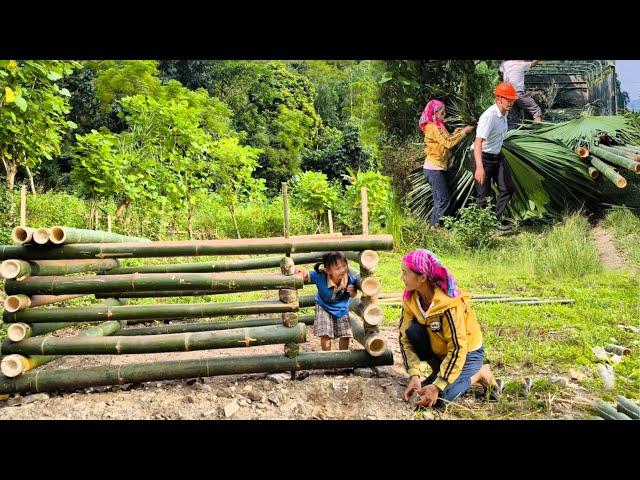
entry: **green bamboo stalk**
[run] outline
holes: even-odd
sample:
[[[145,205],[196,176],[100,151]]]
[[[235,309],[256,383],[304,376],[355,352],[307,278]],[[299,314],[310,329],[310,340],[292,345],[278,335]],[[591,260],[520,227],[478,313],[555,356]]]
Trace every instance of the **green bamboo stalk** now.
[[[15,342],[18,342],[27,338],[45,334],[54,331],[73,326],[78,324],[70,322],[61,322],[55,323],[40,324],[36,323],[32,324],[18,323],[10,324],[7,329],[7,335],[9,339]]]
[[[175,352],[256,346],[274,344],[301,343],[306,341],[306,326],[299,323],[296,327],[290,328],[280,325],[240,328],[217,331],[207,331],[132,337],[128,336],[88,337],[87,336],[62,338],[48,336],[29,338],[17,343],[6,341],[0,345],[0,353],[4,355],[12,354],[31,355],[109,355]]]
[[[45,249],[19,245],[0,245],[0,260],[11,259],[42,260],[109,258],[130,258],[223,255],[231,254],[235,255],[271,253],[298,253],[339,250],[344,251],[381,250],[393,250],[393,237],[389,235],[370,235],[366,236],[346,236],[333,239],[300,239],[279,237],[258,239],[184,241],[173,241],[130,243],[75,244],[49,247]]]
[[[283,355],[238,356],[210,358],[206,359],[139,363],[117,366],[103,366],[78,369],[65,369],[34,372],[29,372],[15,379],[0,377],[0,393],[33,392],[78,389],[92,386],[109,385],[224,375],[256,373],[269,373],[316,369],[373,367],[393,364],[392,352],[388,350],[380,357],[372,357],[365,350],[301,353],[292,359]]]
[[[369,332],[366,330],[362,319],[355,314],[350,312],[349,316],[353,337],[356,341],[362,345],[369,354],[375,357],[383,354],[387,349],[386,340],[377,333]]]
[[[4,313],[3,317],[4,323],[51,323],[63,321],[76,323],[102,321],[106,319],[118,320],[151,319],[157,320],[183,318],[200,318],[217,316],[278,313],[298,311],[298,304],[286,304],[276,300],[261,301],[226,303],[196,303],[174,304],[140,305],[108,306],[104,305],[78,308],[60,308],[30,309],[14,313]]]
[[[594,156],[589,156],[588,158],[592,166],[594,167],[609,180],[618,188],[622,188],[626,187],[627,183],[626,179],[620,175],[610,166],[603,162],[598,158]]]
[[[631,152],[637,153],[640,154],[640,148],[639,146],[631,145],[625,145],[620,147]]]
[[[119,331],[119,336],[129,336],[152,335],[206,331],[224,330],[236,328],[242,328],[275,325],[282,325],[282,318],[277,317],[275,318],[263,318],[243,320],[234,320],[204,323],[203,322],[151,327],[129,328]],[[298,322],[310,325],[314,324],[315,316],[311,315],[298,317]]]
[[[29,308],[63,302],[72,299],[84,296],[83,294],[69,295],[35,295],[29,296],[21,294],[17,294],[15,295],[10,295],[5,299],[4,304],[5,311],[12,313]]]
[[[27,227],[19,226],[12,229],[12,241],[16,244],[21,245],[32,242],[35,229]]]
[[[89,243],[113,243],[136,242],[150,242],[149,239],[118,234],[110,232],[95,230],[82,229],[60,226],[56,226],[50,229],[50,236],[49,238],[52,243],[57,245],[66,244]]]
[[[6,279],[18,279],[29,276],[40,276],[63,275],[88,272],[97,272],[104,271],[118,267],[119,263],[117,259],[100,259],[78,260],[39,260],[29,261],[10,259],[2,262],[0,266],[0,275]]]
[[[22,354],[17,352],[9,355],[3,359],[0,365],[3,374],[11,377],[15,377],[52,361],[60,357],[60,355],[38,355],[39,352],[32,356],[26,357]],[[96,337],[112,335],[124,326],[123,322],[113,321],[107,321],[81,332],[76,336],[70,338],[82,340],[85,337]],[[4,353],[2,348],[21,345],[25,342],[14,343],[9,340],[5,340],[0,347],[0,353]],[[35,337],[24,341],[39,341],[43,343],[48,339],[52,339],[56,340],[55,337]]]
[[[625,157],[637,162],[640,161],[640,154],[636,153],[632,153],[631,151],[626,150],[619,147],[600,145],[601,148],[612,153],[620,156]]]
[[[81,276],[76,277],[56,276],[28,277],[22,280],[7,280],[5,284],[5,291],[9,294],[46,294],[50,295],[71,294],[84,294],[118,292],[135,292],[165,290],[180,290],[184,291],[203,290],[208,290],[212,293],[227,293],[231,291],[247,291],[269,289],[280,289],[284,288],[297,289],[302,288],[304,284],[301,276],[288,276],[276,273],[249,274],[231,273],[195,273],[161,274],[154,273],[150,274],[139,274],[104,276]]]
[[[626,415],[619,412],[614,408],[610,405],[598,399],[595,404],[594,407],[597,413],[605,419],[608,420],[624,420],[631,419]]]
[[[623,396],[617,394],[617,411],[624,414],[633,419],[640,419],[640,406]]]
[[[518,301],[510,303],[513,305],[532,305],[555,304],[571,304],[575,303],[575,299],[539,299],[541,300],[523,301]]]
[[[165,297],[194,296],[208,296],[212,295],[212,291],[207,290],[181,291],[175,290],[164,290],[160,291],[136,292],[115,292],[97,293],[93,296],[97,299],[110,298],[117,296],[120,298],[142,298]],[[242,289],[232,290],[224,290],[222,289],[215,292],[219,294],[226,293],[235,293],[251,291]]]
[[[602,159],[636,173],[640,173],[640,164],[637,162],[629,158],[615,154],[600,147],[595,147],[595,146],[590,149],[591,153]]]

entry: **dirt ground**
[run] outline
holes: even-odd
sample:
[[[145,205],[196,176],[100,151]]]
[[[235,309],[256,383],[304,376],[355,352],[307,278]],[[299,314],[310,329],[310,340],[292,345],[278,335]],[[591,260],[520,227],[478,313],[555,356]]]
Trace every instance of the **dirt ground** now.
[[[458,418],[453,411],[427,409],[417,416],[411,404],[402,400],[402,394],[407,382],[398,345],[397,327],[390,326],[380,329],[394,355],[395,365],[372,369],[360,369],[355,372],[309,371],[307,377],[291,380],[290,374],[277,374],[277,378],[269,379],[266,374],[235,375],[86,388],[73,392],[52,392],[21,396],[17,394],[0,403],[0,419],[271,419],[357,419],[361,420],[392,419],[443,419]],[[138,355],[104,356],[66,356],[40,368],[47,369],[71,368],[102,365],[118,365],[132,362],[203,358],[222,355],[231,355],[280,353],[284,350],[282,344],[257,347],[220,350]],[[484,402],[470,394],[458,400],[461,408],[467,411],[482,410]],[[308,341],[301,345],[301,351],[319,350],[319,340],[309,331]],[[560,409],[550,417],[566,418],[567,410]]]

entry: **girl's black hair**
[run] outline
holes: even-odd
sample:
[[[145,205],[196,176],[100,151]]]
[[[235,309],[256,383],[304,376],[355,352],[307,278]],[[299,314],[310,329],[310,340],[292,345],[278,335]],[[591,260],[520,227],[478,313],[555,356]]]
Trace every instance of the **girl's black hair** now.
[[[319,268],[322,264],[326,269],[332,265],[336,264],[340,261],[344,261],[348,265],[347,259],[344,253],[340,251],[331,251],[325,253],[322,257],[322,262],[318,263],[314,265],[314,269],[317,273],[321,273]]]

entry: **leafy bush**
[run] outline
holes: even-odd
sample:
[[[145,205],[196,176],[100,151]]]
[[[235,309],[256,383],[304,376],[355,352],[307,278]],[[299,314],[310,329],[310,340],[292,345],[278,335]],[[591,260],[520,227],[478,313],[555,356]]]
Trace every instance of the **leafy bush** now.
[[[327,209],[334,209],[334,205],[339,195],[340,187],[329,183],[326,175],[323,173],[309,171],[293,178],[292,198],[293,204],[298,206],[312,214],[317,222],[320,223]]]
[[[446,229],[451,230],[451,238],[454,244],[463,249],[474,250],[474,249],[481,250],[489,248],[495,245],[495,240],[492,235],[492,229],[496,223],[496,219],[490,200],[484,209],[478,208],[476,204],[472,204],[459,210],[458,217],[452,217],[448,216],[442,217]]]
[[[349,170],[351,184],[346,188],[344,194],[337,202],[338,220],[347,233],[361,232],[361,187],[366,187],[368,204],[369,220],[373,230],[378,226],[385,226],[392,210],[392,195],[390,178],[378,172],[371,171],[355,173]]]

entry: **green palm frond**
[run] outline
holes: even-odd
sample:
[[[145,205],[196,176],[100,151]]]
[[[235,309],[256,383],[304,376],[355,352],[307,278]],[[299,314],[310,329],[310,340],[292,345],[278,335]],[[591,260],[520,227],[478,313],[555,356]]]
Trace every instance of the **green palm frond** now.
[[[601,138],[606,137],[618,143],[631,143],[640,139],[640,132],[623,116],[581,116],[580,118],[548,126],[541,127],[536,130],[536,134],[545,138],[557,140],[572,149],[581,146],[588,148],[599,142]]]

